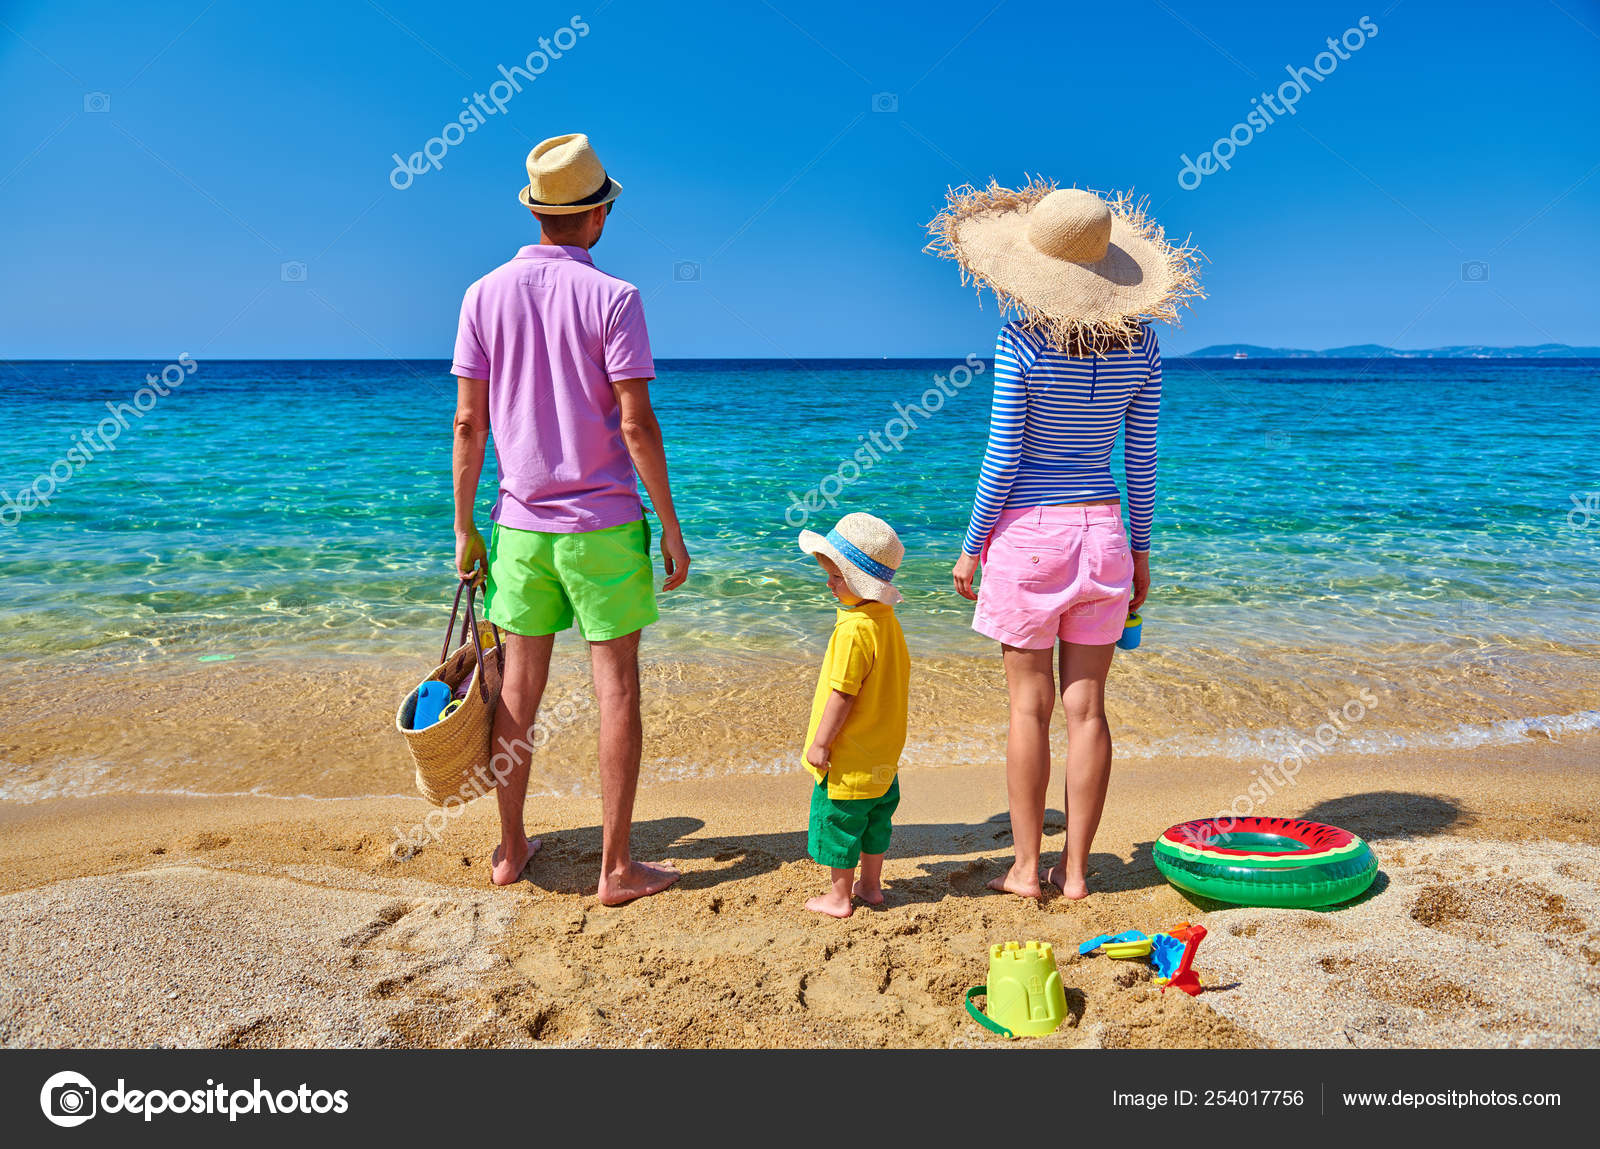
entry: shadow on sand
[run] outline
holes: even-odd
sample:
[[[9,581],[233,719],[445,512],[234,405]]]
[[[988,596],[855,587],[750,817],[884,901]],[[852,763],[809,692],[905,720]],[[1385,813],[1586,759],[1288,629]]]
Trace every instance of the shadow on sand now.
[[[1010,861],[1011,839],[1008,814],[1004,810],[979,823],[896,824],[890,853],[894,860],[920,862],[921,877],[893,879],[885,885],[892,904],[938,900],[952,893],[964,896],[988,896],[987,881],[1003,872]],[[711,861],[716,867],[688,871],[677,885],[682,890],[704,890],[770,873],[789,863],[808,859],[806,831],[696,837],[706,824],[696,817],[672,817],[635,822],[632,843],[637,858]],[[544,845],[521,880],[552,893],[593,894],[601,852],[600,826],[539,832]],[[1152,841],[1136,843],[1131,862],[1109,853],[1092,853],[1090,875],[1094,890],[1107,892],[1149,888],[1164,882],[1152,859]],[[1053,862],[1064,831],[1064,814],[1050,809],[1045,816],[1045,864]],[[1046,886],[1046,899],[1054,895],[1054,888]]]

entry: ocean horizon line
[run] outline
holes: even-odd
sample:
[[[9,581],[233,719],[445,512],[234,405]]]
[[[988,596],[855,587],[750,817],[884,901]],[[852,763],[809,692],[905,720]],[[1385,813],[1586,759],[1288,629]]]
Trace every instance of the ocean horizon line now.
[[[1378,355],[1331,356],[1320,353],[1279,355],[1250,355],[1242,360],[1225,356],[1162,353],[1167,364],[1189,361],[1251,363],[1359,363],[1377,360],[1404,362],[1438,362],[1581,365],[1600,364],[1600,355],[1542,356],[1481,356],[1429,355],[1420,350]],[[764,357],[750,356],[656,356],[655,363],[663,366],[704,363],[777,365],[792,364],[916,364],[964,361],[968,354],[900,356],[861,356],[833,355]],[[332,364],[451,363],[449,357],[419,356],[348,357],[344,356],[230,356],[205,358],[205,362],[217,364],[282,363]],[[11,366],[46,364],[57,365],[149,364],[169,362],[171,354],[148,356],[21,358],[0,358],[0,364]],[[975,356],[988,364],[993,362],[993,354]]]

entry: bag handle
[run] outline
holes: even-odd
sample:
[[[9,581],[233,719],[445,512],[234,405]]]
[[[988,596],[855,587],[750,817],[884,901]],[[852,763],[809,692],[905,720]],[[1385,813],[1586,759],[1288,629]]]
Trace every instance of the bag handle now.
[[[439,661],[441,665],[448,659],[457,616],[460,612],[462,593],[466,592],[466,610],[459,642],[465,643],[470,637],[474,650],[478,673],[477,683],[480,698],[486,705],[489,701],[485,683],[486,674],[481,643],[481,638],[474,609],[477,586],[474,576],[467,576],[459,580]],[[496,625],[490,622],[499,668],[503,678],[505,667],[504,642]]]
[[[1014,1038],[1015,1034],[1010,1030],[989,1018],[973,1005],[973,998],[978,995],[986,995],[986,984],[969,988],[966,993],[965,1002],[968,1013],[982,1026],[1006,1038]]]

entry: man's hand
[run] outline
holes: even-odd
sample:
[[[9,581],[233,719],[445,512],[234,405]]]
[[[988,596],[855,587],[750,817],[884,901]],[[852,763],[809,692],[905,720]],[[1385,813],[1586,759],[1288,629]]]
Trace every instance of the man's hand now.
[[[458,529],[456,533],[456,566],[459,576],[463,578],[472,577],[474,581],[481,584],[487,572],[487,553],[484,541],[474,525],[469,525],[463,530]]]
[[[452,481],[456,543],[456,568],[461,577],[472,577],[481,582],[487,571],[486,545],[474,526],[474,505],[490,427],[488,407],[488,381],[458,376],[458,398],[453,430],[452,465]]]
[[[1133,552],[1134,568],[1132,596],[1129,605],[1130,613],[1137,611],[1146,599],[1150,586],[1149,551]]]
[[[681,529],[674,527],[662,530],[661,547],[663,566],[666,577],[662,588],[664,592],[674,590],[685,582],[691,560],[682,535]]]
[[[805,759],[811,766],[824,773],[830,768],[831,749],[813,742],[808,748],[805,754]]]
[[[952,576],[955,588],[964,598],[976,601],[979,596],[973,586],[973,580],[979,569],[978,557],[964,552],[953,568]]]

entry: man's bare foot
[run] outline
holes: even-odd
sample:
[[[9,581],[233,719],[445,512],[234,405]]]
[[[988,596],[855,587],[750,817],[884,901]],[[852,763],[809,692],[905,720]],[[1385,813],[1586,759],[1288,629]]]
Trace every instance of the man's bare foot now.
[[[853,907],[850,898],[831,891],[828,893],[816,896],[806,901],[806,908],[811,911],[841,919],[850,917],[853,912]]]
[[[1037,870],[1021,867],[1014,863],[1005,874],[990,881],[987,887],[996,891],[1036,899],[1043,897]]]
[[[1063,864],[1058,864],[1047,872],[1046,877],[1049,882],[1060,890],[1063,897],[1073,900],[1080,900],[1088,896],[1086,878],[1068,878]]]
[[[628,869],[618,874],[602,874],[598,888],[599,901],[604,905],[615,906],[658,893],[675,883],[682,875],[670,865],[631,862]]]
[[[491,856],[492,867],[491,880],[497,887],[511,884],[518,880],[532,856],[542,846],[539,839],[528,837],[525,842],[523,848],[508,858],[503,857],[504,848],[503,844],[496,847]]]
[[[852,893],[857,897],[861,898],[864,903],[870,906],[879,906],[884,904],[885,896],[880,885],[875,884],[869,887],[862,881],[858,880],[854,883]]]

